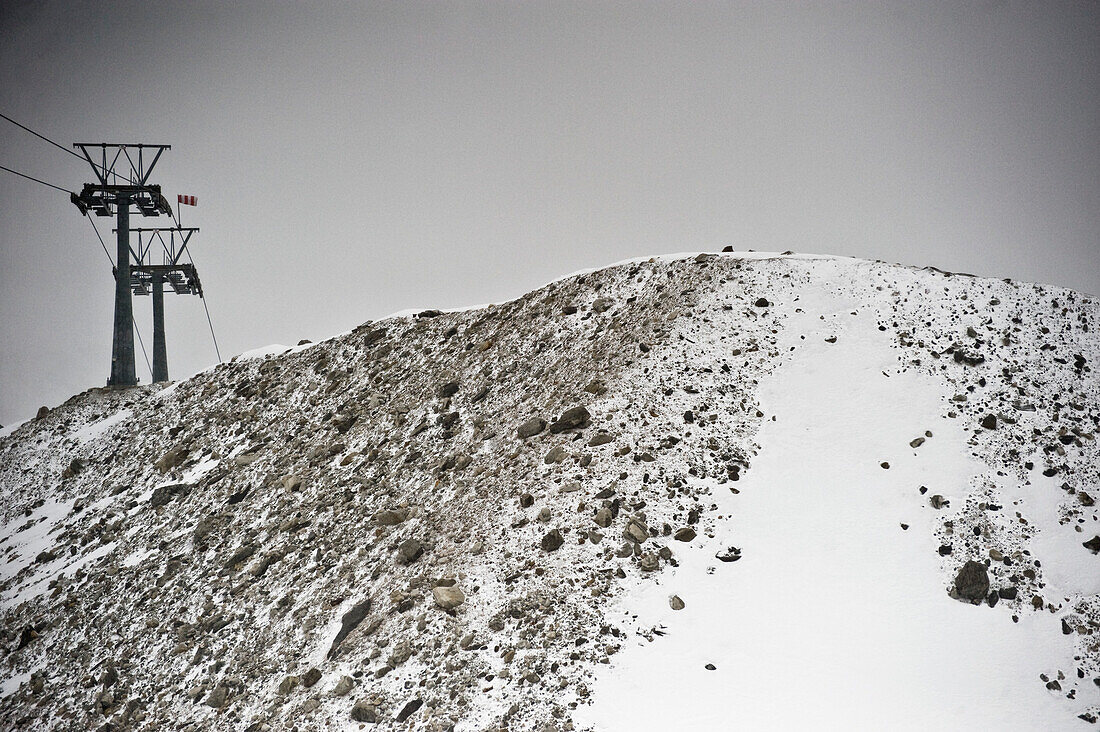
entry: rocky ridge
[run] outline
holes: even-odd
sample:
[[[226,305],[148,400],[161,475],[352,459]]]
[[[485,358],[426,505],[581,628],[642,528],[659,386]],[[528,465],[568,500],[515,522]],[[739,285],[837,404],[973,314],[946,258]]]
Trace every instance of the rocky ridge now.
[[[651,632],[605,612],[622,587],[654,578],[723,520],[709,496],[732,490],[758,450],[753,438],[765,416],[755,400],[755,386],[786,359],[775,343],[806,287],[828,287],[858,299],[896,339],[898,369],[917,369],[944,380],[943,418],[972,424],[974,454],[990,468],[977,485],[913,486],[913,502],[944,516],[938,530],[945,593],[1013,615],[1057,613],[1078,660],[1073,669],[1038,669],[1052,694],[1100,695],[1100,596],[1048,588],[1042,558],[1033,554],[1034,527],[1013,492],[1025,484],[1057,491],[1059,522],[1080,533],[1080,555],[1092,560],[1098,523],[1100,389],[1092,369],[1100,355],[1097,302],[1071,291],[858,261],[793,255],[700,257],[635,262],[561,280],[507,304],[460,312],[429,311],[364,325],[345,336],[260,359],[235,360],[165,389],[91,390],[0,440],[2,608],[0,729],[292,729],[384,723],[395,729],[572,729],[571,711],[587,701],[593,669],[612,662],[626,635]],[[734,578],[742,548],[730,547],[718,564]],[[931,425],[902,449],[917,451],[936,434]],[[821,313],[822,331],[805,337],[830,339],[829,320],[845,313]]]

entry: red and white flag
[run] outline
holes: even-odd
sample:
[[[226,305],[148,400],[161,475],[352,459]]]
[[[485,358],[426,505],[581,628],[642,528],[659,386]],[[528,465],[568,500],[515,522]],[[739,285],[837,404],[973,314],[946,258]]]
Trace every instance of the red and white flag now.
[[[192,195],[188,195],[178,194],[178,204],[190,205],[193,206],[197,205],[197,196]]]

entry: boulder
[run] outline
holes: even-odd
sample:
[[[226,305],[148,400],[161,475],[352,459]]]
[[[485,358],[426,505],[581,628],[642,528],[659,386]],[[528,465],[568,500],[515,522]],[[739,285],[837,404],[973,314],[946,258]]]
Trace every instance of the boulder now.
[[[987,570],[984,564],[972,560],[965,563],[956,576],[954,584],[954,591],[957,598],[961,600],[977,604],[984,600],[989,592],[989,580]]]

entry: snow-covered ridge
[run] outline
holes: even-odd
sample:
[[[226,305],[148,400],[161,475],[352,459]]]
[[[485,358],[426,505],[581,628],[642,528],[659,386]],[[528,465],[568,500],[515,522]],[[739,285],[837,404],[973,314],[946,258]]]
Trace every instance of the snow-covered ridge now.
[[[841,258],[737,253],[637,260],[570,276],[502,305],[391,317],[321,343],[238,359],[165,389],[92,390],[0,440],[0,567],[4,566],[1,730],[23,726],[207,729],[359,728],[362,723],[425,730],[829,728],[1045,728],[1088,724],[1100,699],[1098,556],[1088,547],[1098,523],[1098,306],[1072,291]]]

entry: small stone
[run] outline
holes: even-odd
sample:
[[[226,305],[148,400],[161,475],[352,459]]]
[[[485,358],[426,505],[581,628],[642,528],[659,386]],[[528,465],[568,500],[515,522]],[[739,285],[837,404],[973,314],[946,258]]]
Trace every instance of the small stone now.
[[[440,398],[448,398],[455,395],[458,392],[460,384],[456,381],[452,381],[444,384],[437,388],[436,392],[436,396]]]
[[[608,508],[604,507],[597,510],[594,519],[595,523],[602,528],[607,528],[611,523],[613,519],[612,511]]]
[[[601,432],[596,434],[589,440],[588,445],[590,447],[595,447],[610,443],[614,440],[610,434]]]
[[[368,599],[357,604],[342,616],[341,628],[333,642],[328,653],[328,658],[332,658],[340,643],[359,625],[369,612],[372,602]]]
[[[553,552],[559,549],[564,543],[563,537],[558,529],[554,529],[543,536],[540,544],[543,551],[548,552]]]
[[[925,442],[925,438],[921,437],[917,437],[909,443],[911,448],[917,448],[921,446]]]
[[[407,719],[423,705],[423,700],[418,698],[407,703],[398,713],[395,718],[395,722],[402,722]]]
[[[606,385],[598,379],[594,379],[583,388],[585,392],[595,395],[601,395],[607,391]]]
[[[649,536],[647,527],[642,523],[636,519],[632,519],[628,524],[624,533],[625,538],[642,544]]]
[[[1100,535],[1096,535],[1091,540],[1081,543],[1084,547],[1094,554],[1100,553]]]
[[[334,696],[339,697],[345,696],[354,688],[355,684],[354,680],[350,676],[344,675],[338,681],[330,693]]]
[[[880,467],[884,469],[888,469],[891,467],[890,466],[889,462],[885,462],[880,463]]]
[[[656,571],[660,567],[658,555],[652,552],[644,552],[640,559],[640,566],[643,571]]]
[[[556,445],[544,456],[544,464],[553,464],[560,463],[570,455],[563,445]]]
[[[677,611],[684,609],[685,605],[684,601],[677,595],[672,595],[669,599],[669,603],[672,610]]]
[[[445,587],[438,586],[433,588],[433,597],[436,605],[447,611],[451,611],[463,604],[466,598],[463,592],[457,586]]]
[[[558,434],[568,430],[585,426],[590,421],[590,415],[586,408],[582,406],[578,406],[567,410],[553,423],[550,425],[549,430],[552,434]]]
[[[379,719],[371,697],[366,697],[356,702],[351,710],[351,717],[354,721],[368,723],[376,723]]]
[[[741,551],[739,548],[730,546],[726,550],[716,553],[716,558],[723,562],[733,562],[738,561],[741,557]]]
[[[219,684],[213,690],[205,701],[206,706],[216,709],[220,709],[224,707],[228,700],[228,689],[225,685]]]
[[[764,308],[769,306],[769,302],[765,297],[760,297],[754,302],[754,306],[760,308]]]
[[[387,526],[400,524],[406,520],[408,516],[407,510],[403,509],[385,509],[377,512],[374,516],[374,522],[379,525]]]
[[[981,422],[981,426],[985,429],[990,430],[995,430],[997,427],[997,419],[996,415],[988,414],[983,418]]]
[[[301,680],[302,686],[305,688],[310,688],[316,684],[322,677],[320,670],[315,667],[311,667],[304,675]]]
[[[520,439],[526,439],[534,436],[542,432],[546,427],[546,421],[538,417],[534,417],[521,424],[517,429],[517,434]]]
[[[418,540],[411,538],[404,541],[398,546],[397,553],[397,561],[404,565],[410,564],[417,560],[423,553],[423,546]]]
[[[280,682],[278,689],[278,694],[285,696],[288,695],[299,685],[300,681],[299,677],[294,675],[288,675]]]
[[[684,527],[676,531],[673,538],[682,542],[691,542],[697,535],[694,529],[690,527]]]

